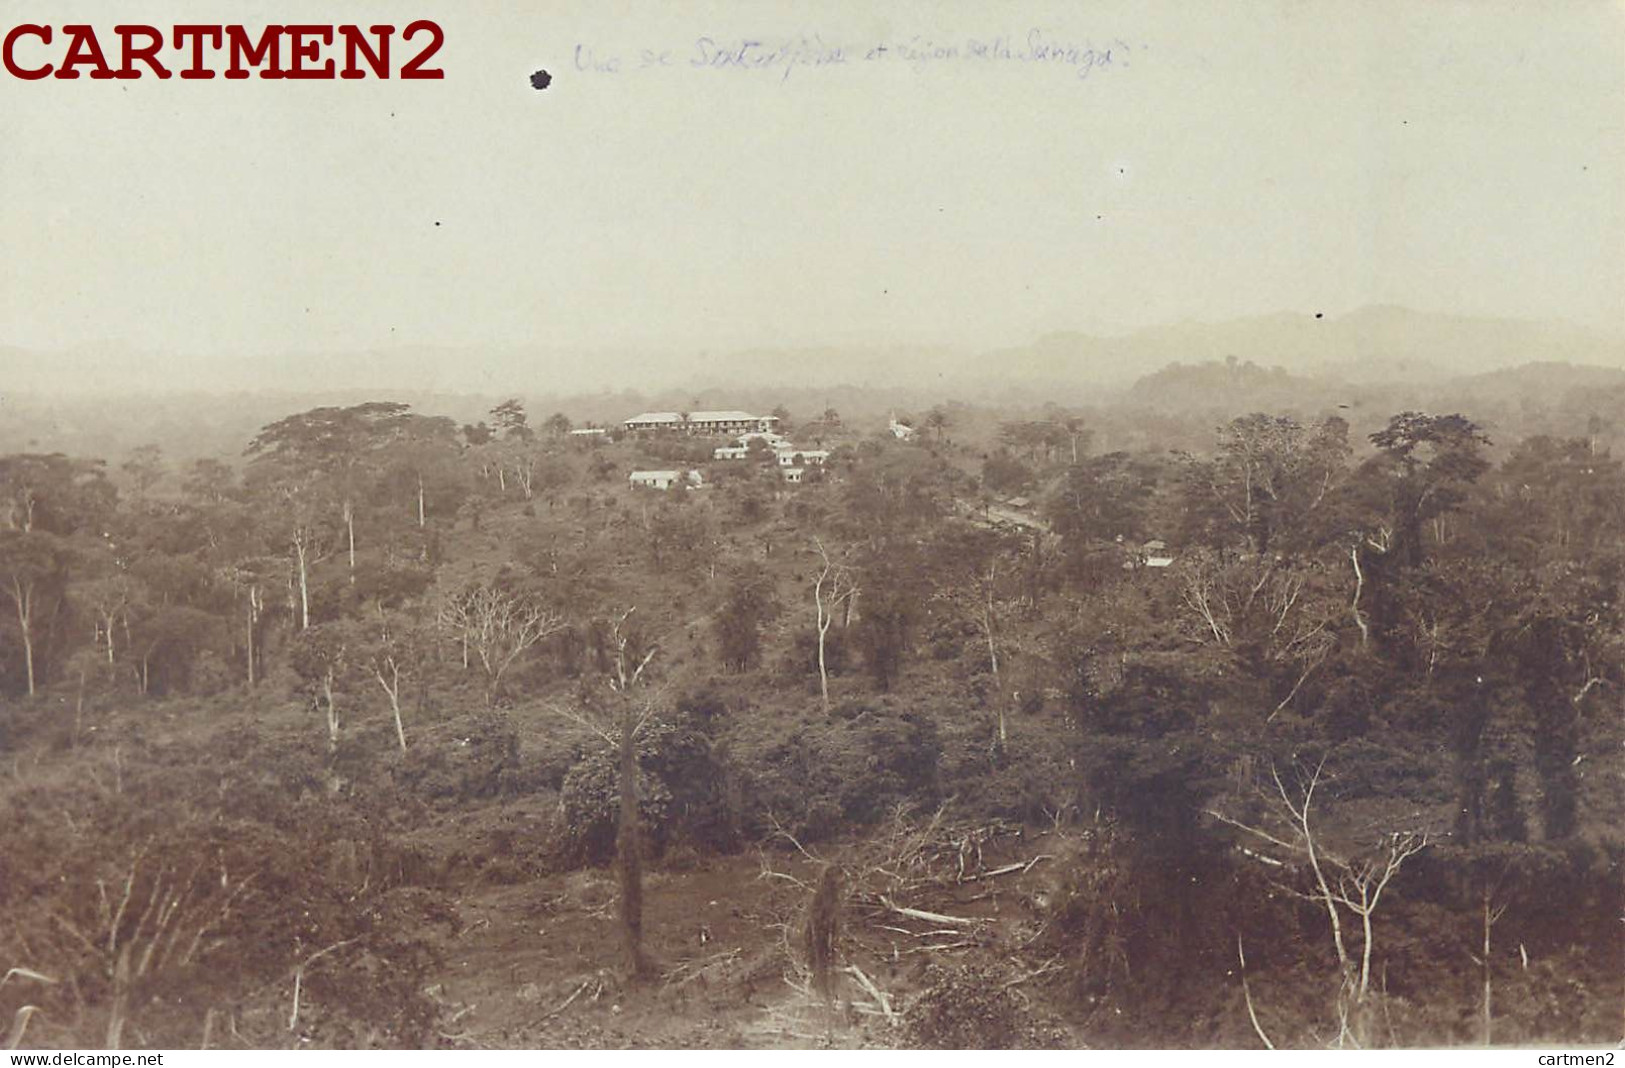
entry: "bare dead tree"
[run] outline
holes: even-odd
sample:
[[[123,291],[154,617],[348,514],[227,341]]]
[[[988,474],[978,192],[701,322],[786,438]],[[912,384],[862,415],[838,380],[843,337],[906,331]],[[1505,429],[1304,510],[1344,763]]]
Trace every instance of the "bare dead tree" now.
[[[1272,559],[1221,560],[1197,552],[1182,565],[1180,597],[1191,618],[1193,640],[1228,650],[1255,646],[1264,664],[1295,674],[1295,682],[1270,714],[1270,719],[1289,705],[1312,674],[1323,664],[1336,644],[1332,631],[1334,607],[1311,588],[1312,572],[1300,567],[1282,566]]]
[[[93,635],[94,642],[104,650],[107,665],[111,668],[115,662],[115,634],[118,624],[129,606],[132,594],[129,576],[121,566],[117,572],[87,586],[85,599],[94,616],[95,624]]]
[[[375,677],[388,696],[390,702],[399,745],[403,752],[407,747],[407,741],[405,736],[400,703],[402,668],[400,661],[392,652],[386,652],[371,664]]]
[[[536,461],[536,455],[527,447],[522,446],[519,450],[511,454],[507,459],[520,486],[525,500],[533,499]]]
[[[1486,879],[1482,892],[1482,947],[1481,956],[1474,954],[1474,962],[1480,966],[1482,979],[1482,1025],[1483,1045],[1488,1047],[1492,1044],[1493,1026],[1493,984],[1491,948],[1493,928],[1506,911],[1507,905],[1493,906],[1494,889]]]
[[[844,604],[850,604],[857,594],[857,589],[849,569],[833,560],[820,539],[814,538],[814,545],[822,561],[822,567],[814,582],[813,590],[817,630],[817,651],[823,709],[827,712],[830,706],[826,649],[827,634],[835,619],[838,610]]]
[[[1340,869],[1334,901],[1357,916],[1362,929],[1361,956],[1356,999],[1363,1001],[1370,992],[1372,950],[1374,943],[1372,924],[1382,894],[1407,860],[1427,847],[1428,839],[1425,833],[1396,831],[1390,833],[1380,852],[1363,860],[1335,860]]]
[[[1356,544],[1349,551],[1355,577],[1355,587],[1350,606],[1352,616],[1360,632],[1362,647],[1369,643],[1369,627],[1359,605],[1364,590],[1365,580],[1359,557],[1360,546]]]
[[[1286,890],[1318,905],[1326,914],[1337,960],[1338,991],[1335,1007],[1339,1023],[1337,1046],[1364,1046],[1370,1034],[1366,1019],[1371,998],[1371,966],[1375,942],[1373,922],[1384,893],[1406,862],[1429,845],[1428,834],[1420,831],[1392,831],[1364,856],[1347,856],[1327,849],[1313,823],[1312,812],[1315,794],[1323,778],[1324,758],[1311,772],[1300,776],[1297,789],[1290,789],[1272,765],[1271,778],[1279,805],[1277,815],[1284,828],[1277,830],[1246,824],[1210,808],[1207,814],[1271,847],[1279,856],[1253,854],[1283,873],[1307,866],[1313,887],[1306,892],[1287,885]],[[1343,913],[1349,913],[1361,932],[1358,956],[1352,951]]]
[[[1252,1027],[1266,1048],[1272,1050],[1276,1048],[1259,1022],[1251,995],[1244,949],[1241,937],[1238,932],[1237,940],[1238,952],[1238,959],[1245,1004]]]
[[[463,646],[466,665],[469,651],[477,657],[487,677],[487,702],[494,701],[503,676],[522,653],[565,626],[565,620],[528,595],[507,590],[491,581],[472,584],[443,603],[437,617],[442,628],[456,636]]]
[[[343,649],[339,649],[335,660],[329,664],[320,678],[320,684],[325,701],[325,709],[328,728],[328,743],[330,752],[337,750],[340,726],[340,719],[336,708],[335,693],[336,675],[342,662]]]
[[[389,617],[381,612],[381,628],[378,639],[366,654],[366,666],[389,698],[399,746],[404,751],[407,747],[400,700],[403,680],[409,672],[419,650],[411,632],[398,628],[392,629]]]
[[[985,577],[979,576],[980,595],[977,599],[975,615],[987,646],[994,689],[997,724],[997,739],[1001,747],[1008,743],[1007,718],[1008,703],[1000,672],[999,641],[999,616],[997,598],[997,558],[990,559]]]

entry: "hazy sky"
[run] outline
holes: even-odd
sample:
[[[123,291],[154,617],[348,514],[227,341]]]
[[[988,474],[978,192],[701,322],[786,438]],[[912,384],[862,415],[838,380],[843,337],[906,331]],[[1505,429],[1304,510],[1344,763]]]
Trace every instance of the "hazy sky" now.
[[[0,346],[138,348],[197,353],[370,348],[395,344],[691,347],[880,340],[1015,344],[1056,329],[1098,330],[1289,311],[1340,313],[1375,302],[1470,314],[1566,319],[1625,332],[1625,5],[1617,2],[1284,2],[785,4],[500,3],[469,0],[272,4],[0,0],[0,23],[87,21],[108,32],[116,22],[396,22],[431,16],[445,26],[444,81],[18,81],[0,73]],[[700,37],[775,45],[813,35],[848,58],[836,66],[755,69],[693,67]],[[1035,29],[1042,41],[1112,51],[1109,66],[1021,61]],[[915,37],[960,54],[930,61],[897,57]],[[1003,34],[1013,58],[972,58],[966,52]],[[621,59],[619,74],[577,70],[588,60]],[[61,55],[28,40],[20,54],[31,62]],[[639,69],[644,49],[669,53],[669,65]],[[541,93],[527,79],[543,67],[555,78]]]

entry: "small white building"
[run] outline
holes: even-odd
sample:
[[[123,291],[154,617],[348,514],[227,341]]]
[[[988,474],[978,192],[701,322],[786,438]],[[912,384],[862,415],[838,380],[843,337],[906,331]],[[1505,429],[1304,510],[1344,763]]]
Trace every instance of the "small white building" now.
[[[713,449],[713,458],[717,460],[742,460],[748,458],[750,450],[745,446],[723,446]]]
[[[784,481],[790,483],[801,483],[806,469],[799,467],[785,467],[781,473]]]
[[[813,465],[821,466],[826,463],[830,454],[828,450],[800,450],[790,446],[785,446],[775,451],[780,466]]]
[[[894,412],[890,418],[889,431],[897,440],[908,441],[914,438],[916,431],[913,426],[899,422]]]
[[[607,429],[602,427],[585,427],[570,430],[569,435],[575,437],[584,437],[603,436],[608,434]]]
[[[1153,539],[1144,543],[1140,550],[1145,566],[1152,568],[1163,568],[1170,567],[1174,562],[1174,556],[1170,553],[1166,542],[1160,539]]]
[[[1143,548],[1138,552],[1132,554],[1122,565],[1125,570],[1134,570],[1142,568],[1159,569],[1166,569],[1172,567],[1177,559],[1164,547],[1160,549]],[[1161,545],[1164,543],[1158,542],[1153,544]]]
[[[629,481],[631,486],[650,488],[660,490],[668,490],[674,485],[685,480],[684,472],[675,470],[647,470],[630,472]]]

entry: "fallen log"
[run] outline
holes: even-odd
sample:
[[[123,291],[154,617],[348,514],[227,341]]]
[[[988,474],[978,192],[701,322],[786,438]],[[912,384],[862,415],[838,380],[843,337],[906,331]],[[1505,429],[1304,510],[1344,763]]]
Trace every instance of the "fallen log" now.
[[[545,1014],[541,1019],[548,1019],[561,1013],[573,1003],[587,988],[592,980],[582,982],[570,996],[559,1005]]]
[[[982,921],[975,919],[958,917],[900,906],[882,895],[881,902],[892,911],[898,914],[925,922],[963,926],[973,926]]]
[[[889,999],[857,965],[849,965],[846,970],[855,977],[866,993],[874,1000],[889,1023],[895,1026],[896,1018]]]

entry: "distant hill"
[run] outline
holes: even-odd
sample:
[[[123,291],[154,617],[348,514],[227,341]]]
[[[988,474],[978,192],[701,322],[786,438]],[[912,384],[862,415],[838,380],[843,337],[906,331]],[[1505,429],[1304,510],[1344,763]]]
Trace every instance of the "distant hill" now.
[[[1266,368],[1230,356],[1224,360],[1192,364],[1175,363],[1136,381],[1123,397],[1126,403],[1173,411],[1186,410],[1255,410],[1284,411],[1335,403],[1335,387],[1327,380],[1293,375],[1281,367]]]
[[[1553,396],[1575,392],[1614,391],[1625,389],[1625,368],[1552,361],[1538,361],[1481,373],[1458,377],[1450,382],[1450,389],[1457,395],[1469,398],[1482,396],[1511,397],[1541,394]]]
[[[548,346],[462,347],[413,346],[353,352],[174,358],[108,345],[50,354],[0,346],[0,388],[13,393],[122,393],[356,390],[462,394],[587,394],[599,391],[657,392],[826,387],[901,388],[950,396],[1046,396],[1068,404],[1096,398],[1101,389],[1121,389],[1172,364],[1237,361],[1350,383],[1433,382],[1535,362],[1625,368],[1625,338],[1563,323],[1454,316],[1376,305],[1340,316],[1286,313],[1212,323],[1183,322],[1111,337],[1057,332],[1016,347],[978,351],[971,347],[911,344],[824,346],[767,345],[718,351],[588,350]]]
[[[1060,382],[1088,379],[1121,387],[1173,364],[1224,363],[1229,356],[1258,365],[1350,383],[1435,381],[1538,361],[1625,367],[1625,339],[1569,324],[1441,315],[1388,306],[1373,306],[1337,318],[1288,313],[1216,323],[1186,323],[1148,329],[1115,338],[1070,333],[1050,334],[1027,346],[995,352],[979,359],[982,366],[999,366],[1002,376],[1018,380]],[[973,375],[974,364],[961,369]]]

